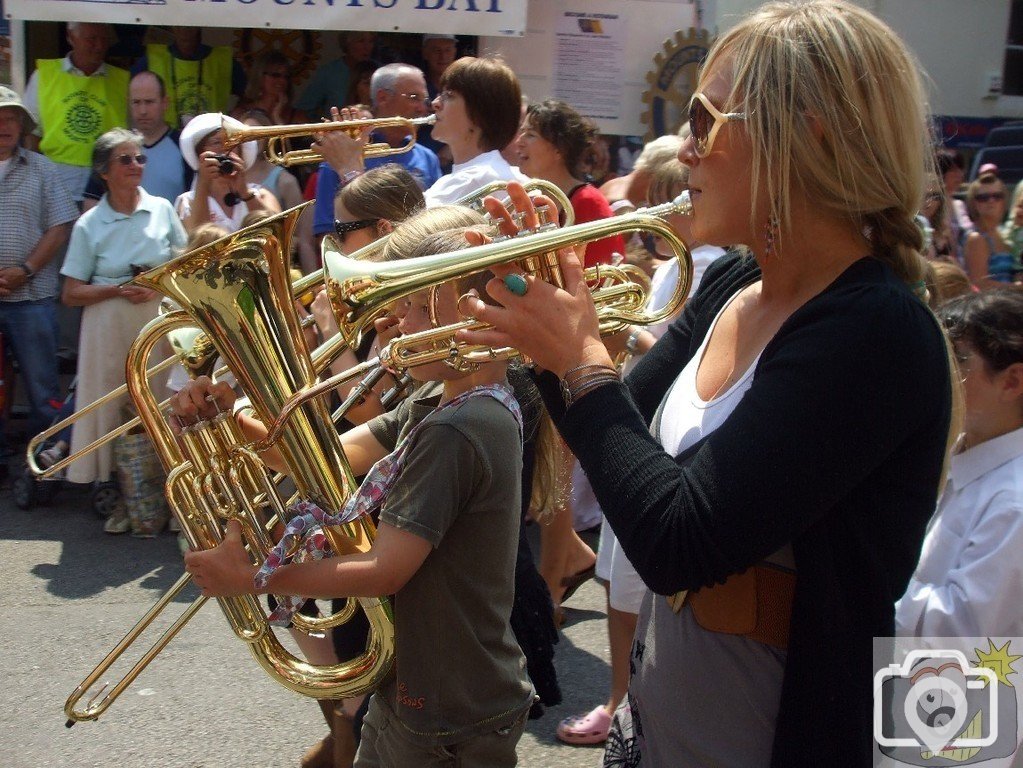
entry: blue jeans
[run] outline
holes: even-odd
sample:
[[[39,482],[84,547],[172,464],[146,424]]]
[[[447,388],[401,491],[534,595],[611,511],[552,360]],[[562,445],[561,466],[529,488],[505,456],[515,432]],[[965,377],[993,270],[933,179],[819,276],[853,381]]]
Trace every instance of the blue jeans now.
[[[0,331],[3,335],[6,349],[13,355],[20,368],[20,377],[27,394],[30,410],[28,428],[33,436],[50,425],[61,404],[57,350],[58,328],[55,298],[48,298],[33,301],[0,302]],[[0,448],[5,446],[4,425],[0,416]]]

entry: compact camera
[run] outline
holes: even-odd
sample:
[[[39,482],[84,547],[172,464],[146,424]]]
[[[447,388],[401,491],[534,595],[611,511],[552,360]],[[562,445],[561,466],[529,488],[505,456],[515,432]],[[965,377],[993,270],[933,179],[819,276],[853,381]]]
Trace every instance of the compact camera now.
[[[214,156],[214,158],[218,164],[218,169],[221,174],[227,176],[233,175],[237,169],[233,160],[227,154],[219,154]]]

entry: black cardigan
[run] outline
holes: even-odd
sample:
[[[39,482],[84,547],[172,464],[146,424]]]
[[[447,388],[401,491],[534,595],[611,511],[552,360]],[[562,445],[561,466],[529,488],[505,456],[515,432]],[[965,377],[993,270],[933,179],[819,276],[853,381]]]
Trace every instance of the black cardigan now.
[[[872,637],[894,635],[894,603],[903,593],[916,564],[928,520],[934,511],[950,420],[950,373],[943,338],[933,315],[884,264],[863,258],[785,321],[760,358],[750,388],[724,425],[677,458],[666,454],[649,432],[648,425],[671,384],[699,347],[719,309],[742,287],[760,278],[754,260],[727,253],[707,270],[699,291],[623,385],[606,385],[588,394],[566,412],[552,375],[541,376],[543,395],[565,440],[578,458],[626,555],[650,589],[662,595],[721,582],[791,542],[797,571],[790,639],[772,757],[773,768],[871,765]]]

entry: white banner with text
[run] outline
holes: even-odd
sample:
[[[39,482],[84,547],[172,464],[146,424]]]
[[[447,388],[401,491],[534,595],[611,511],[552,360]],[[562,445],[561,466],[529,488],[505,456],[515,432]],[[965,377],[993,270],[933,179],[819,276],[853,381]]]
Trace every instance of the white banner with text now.
[[[527,0],[4,0],[5,18],[23,20],[104,22],[126,24],[185,25],[209,27],[384,31],[458,34],[503,37],[522,36],[526,32]]]

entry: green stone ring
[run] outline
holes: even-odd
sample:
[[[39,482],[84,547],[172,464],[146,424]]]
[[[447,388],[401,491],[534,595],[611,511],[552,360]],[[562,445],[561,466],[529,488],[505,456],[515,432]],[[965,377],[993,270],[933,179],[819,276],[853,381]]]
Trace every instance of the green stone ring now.
[[[509,291],[518,296],[524,296],[528,290],[528,285],[525,279],[521,274],[513,273],[504,277],[503,281]]]

